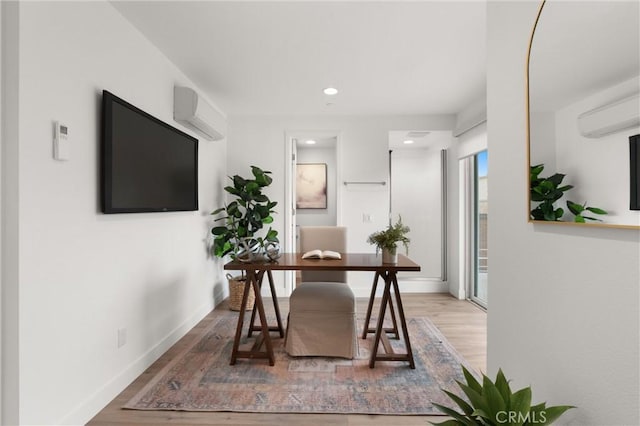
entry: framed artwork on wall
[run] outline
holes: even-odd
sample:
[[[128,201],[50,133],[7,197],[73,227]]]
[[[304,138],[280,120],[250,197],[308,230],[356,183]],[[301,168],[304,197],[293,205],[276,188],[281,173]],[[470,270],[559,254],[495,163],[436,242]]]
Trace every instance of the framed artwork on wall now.
[[[323,163],[310,163],[306,164],[296,164],[296,208],[301,209],[327,209],[327,164]]]

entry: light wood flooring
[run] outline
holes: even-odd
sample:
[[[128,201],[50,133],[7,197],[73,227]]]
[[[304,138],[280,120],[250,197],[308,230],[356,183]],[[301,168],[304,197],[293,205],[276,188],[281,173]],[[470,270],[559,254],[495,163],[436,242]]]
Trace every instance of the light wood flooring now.
[[[404,426],[427,425],[432,421],[444,421],[442,416],[390,416],[368,415],[316,414],[271,414],[249,413],[152,411],[123,410],[120,408],[177,353],[197,335],[221,312],[228,309],[224,301],[162,356],[88,423],[93,426],[118,425],[134,426],[139,425],[261,425],[296,426],[315,425],[330,426],[334,425],[347,426],[373,425],[388,426],[400,425]],[[403,294],[402,298],[406,316],[428,316],[460,354],[475,368],[482,371],[486,371],[486,313],[470,302],[458,300],[447,294]],[[288,311],[288,300],[280,299],[280,307],[284,320]],[[358,312],[366,312],[367,299],[358,299]],[[271,309],[271,302],[266,302],[267,309]]]

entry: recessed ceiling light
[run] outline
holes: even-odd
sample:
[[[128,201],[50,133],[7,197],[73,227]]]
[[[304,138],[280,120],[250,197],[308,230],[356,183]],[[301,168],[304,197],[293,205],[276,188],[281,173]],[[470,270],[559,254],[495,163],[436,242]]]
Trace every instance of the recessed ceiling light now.
[[[404,140],[403,143],[406,144],[412,144],[415,142],[412,140]]]
[[[315,140],[306,140],[305,143],[309,145],[313,145],[317,143],[316,142]]]
[[[336,88],[330,87],[326,87],[328,88],[323,89],[324,94],[329,95],[335,95],[339,92],[338,91]]]

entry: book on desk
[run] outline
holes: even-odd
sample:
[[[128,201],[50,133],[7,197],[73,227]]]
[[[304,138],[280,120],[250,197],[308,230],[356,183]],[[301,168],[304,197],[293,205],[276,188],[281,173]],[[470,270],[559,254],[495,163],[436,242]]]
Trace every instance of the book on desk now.
[[[338,260],[342,258],[340,253],[335,251],[315,249],[310,251],[306,252],[302,255],[302,259],[331,259]]]

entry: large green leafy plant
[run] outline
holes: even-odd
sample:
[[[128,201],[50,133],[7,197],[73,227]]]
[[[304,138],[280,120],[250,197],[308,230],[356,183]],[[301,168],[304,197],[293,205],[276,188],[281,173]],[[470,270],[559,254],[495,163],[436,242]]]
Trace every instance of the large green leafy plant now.
[[[540,164],[530,167],[530,198],[532,202],[540,203],[530,211],[530,218],[535,220],[550,221],[560,221],[565,212],[563,208],[555,208],[555,202],[562,198],[565,192],[573,188],[573,185],[561,185],[565,175],[560,173],[556,173],[549,177],[541,177],[540,175],[544,169],[544,164]],[[593,221],[601,221],[599,219],[585,214],[593,214],[604,215],[608,214],[605,210],[595,207],[586,206],[586,203],[581,204],[568,200],[566,202],[568,210],[574,215],[574,222],[584,223],[588,220]]]
[[[262,247],[268,242],[278,242],[277,231],[269,227],[263,237],[259,235],[264,226],[273,222],[272,214],[277,203],[269,199],[262,191],[272,183],[271,172],[251,165],[252,178],[244,178],[238,175],[229,178],[232,182],[232,186],[228,186],[223,189],[235,197],[235,200],[211,213],[213,215],[221,215],[214,221],[221,221],[221,225],[213,227],[211,231],[214,236],[212,251],[215,256],[220,257],[230,254],[235,258],[245,251],[251,250],[257,247]]]
[[[563,414],[567,410],[575,407],[566,405],[547,407],[545,402],[533,405],[531,404],[532,392],[530,386],[513,392],[501,369],[498,372],[494,383],[484,374],[481,384],[466,368],[462,368],[467,383],[456,382],[468,400],[448,391],[443,390],[458,406],[462,412],[434,403],[437,408],[452,418],[440,423],[431,423],[435,425],[452,426],[472,426],[476,425],[491,426],[510,426],[549,425]]]

